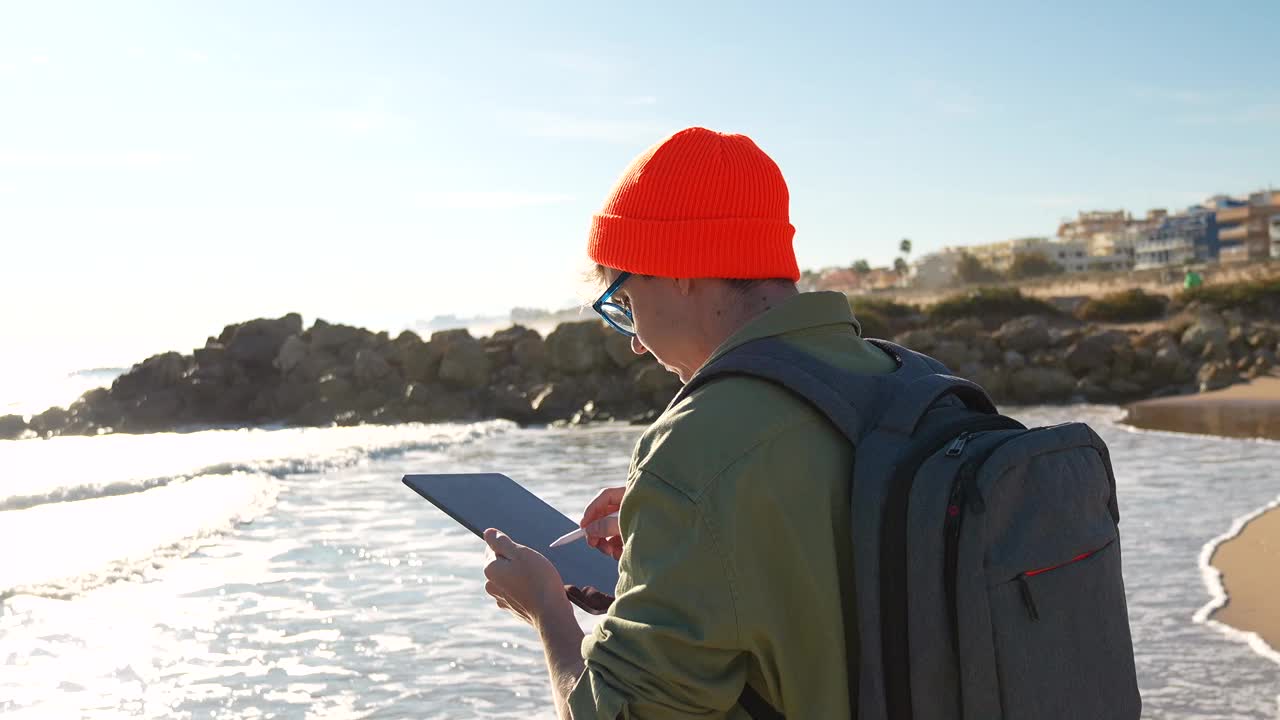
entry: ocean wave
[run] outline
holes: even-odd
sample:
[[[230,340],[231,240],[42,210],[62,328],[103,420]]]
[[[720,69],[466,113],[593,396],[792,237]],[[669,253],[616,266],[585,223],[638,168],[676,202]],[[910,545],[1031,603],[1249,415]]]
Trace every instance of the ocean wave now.
[[[66,598],[115,580],[137,577],[171,559],[189,554],[202,540],[259,516],[275,503],[279,480],[267,474],[238,472],[224,475],[205,475],[127,495],[95,498],[84,502],[51,504],[0,515],[0,546],[7,548],[5,561],[0,568],[0,600],[19,594]],[[24,553],[23,547],[39,549]]]
[[[1227,531],[1205,543],[1201,550],[1198,562],[1202,577],[1210,598],[1193,616],[1194,622],[1212,627],[1235,640],[1243,642],[1260,655],[1276,663],[1280,663],[1280,651],[1273,647],[1257,633],[1239,629],[1222,622],[1212,619],[1212,614],[1227,604],[1229,598],[1222,580],[1222,573],[1210,563],[1214,554],[1222,544],[1239,536],[1249,522],[1276,508],[1280,508],[1280,495],[1273,500],[1261,507],[1235,519]]]
[[[48,504],[98,499],[144,492],[205,475],[228,475],[238,473],[261,473],[278,478],[296,474],[327,472],[415,452],[440,451],[510,430],[516,426],[508,421],[491,421],[471,424],[375,426],[348,428],[311,428],[231,430],[87,438],[56,438],[49,440],[8,443],[0,448],[0,512],[25,510]]]

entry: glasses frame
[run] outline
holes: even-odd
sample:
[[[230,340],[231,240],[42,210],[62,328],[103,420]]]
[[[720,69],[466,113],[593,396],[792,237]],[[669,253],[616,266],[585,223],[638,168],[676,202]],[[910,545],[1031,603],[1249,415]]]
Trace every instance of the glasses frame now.
[[[612,302],[612,297],[633,274],[629,272],[622,272],[592,305],[592,309],[603,318],[608,325],[618,332],[628,337],[636,337],[635,331],[623,328],[604,312],[605,307],[613,308],[620,312],[634,325],[634,317],[630,309],[620,304]]]

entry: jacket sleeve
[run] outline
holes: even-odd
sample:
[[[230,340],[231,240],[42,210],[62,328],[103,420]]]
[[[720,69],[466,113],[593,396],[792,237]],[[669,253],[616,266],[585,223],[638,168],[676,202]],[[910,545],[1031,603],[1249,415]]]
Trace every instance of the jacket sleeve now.
[[[616,601],[606,616],[582,642],[586,669],[568,699],[574,720],[593,718],[686,718],[718,716],[729,710],[738,699],[746,679],[747,657],[740,649],[733,583],[713,522],[687,496],[650,472],[638,471],[622,504],[620,520],[625,541]]]

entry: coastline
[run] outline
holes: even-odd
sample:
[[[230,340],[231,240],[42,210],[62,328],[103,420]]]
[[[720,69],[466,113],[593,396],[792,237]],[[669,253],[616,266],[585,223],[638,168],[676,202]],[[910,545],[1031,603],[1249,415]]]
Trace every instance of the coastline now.
[[[1220,390],[1191,395],[1162,398],[1137,402],[1126,406],[1127,414],[1122,422],[1137,428],[1228,437],[1280,440],[1280,376],[1273,374]]]
[[[1280,496],[1269,503],[1235,521],[1230,529],[1205,545],[1200,556],[1200,566],[1211,600],[1192,618],[1197,622],[1207,622],[1246,642],[1256,653],[1280,664],[1280,607],[1273,601],[1280,591],[1280,575],[1275,570],[1280,564]]]

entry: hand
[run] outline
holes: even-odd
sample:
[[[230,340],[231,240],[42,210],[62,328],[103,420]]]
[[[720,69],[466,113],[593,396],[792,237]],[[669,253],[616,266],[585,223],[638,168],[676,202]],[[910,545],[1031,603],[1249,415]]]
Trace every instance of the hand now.
[[[484,572],[486,580],[485,591],[496,600],[497,606],[510,612],[531,625],[538,627],[548,617],[566,613],[572,618],[572,613],[562,580],[557,570],[541,553],[513,541],[509,536],[495,529],[487,529],[483,536],[488,547]]]
[[[586,532],[586,543],[618,561],[622,553],[624,544],[617,518],[608,516],[618,511],[625,494],[625,487],[610,487],[599,492],[586,508],[580,525]]]

